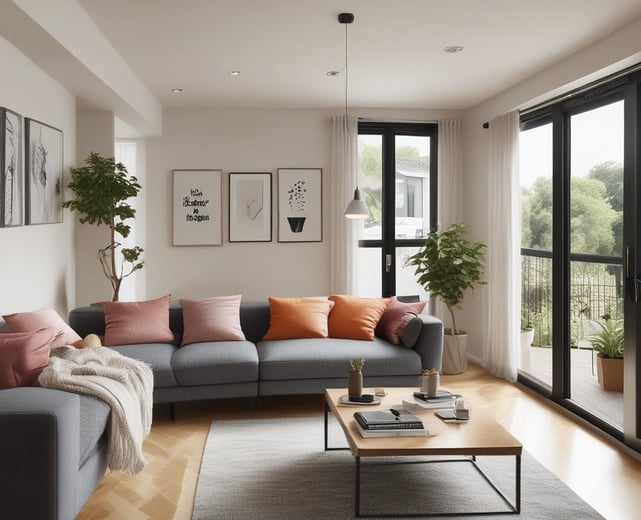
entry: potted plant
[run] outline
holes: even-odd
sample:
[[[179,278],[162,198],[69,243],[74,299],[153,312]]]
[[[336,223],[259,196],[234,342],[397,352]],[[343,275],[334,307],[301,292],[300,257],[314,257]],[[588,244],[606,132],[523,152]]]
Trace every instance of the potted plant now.
[[[534,338],[534,328],[529,320],[522,314],[521,321],[520,343],[521,347],[521,354],[525,355],[529,354],[530,350],[530,346],[532,345]]]
[[[288,196],[288,202],[292,216],[288,216],[287,218],[290,228],[293,233],[298,233],[302,232],[306,218],[303,214],[305,208],[306,202],[305,196],[307,189],[305,186],[306,182],[305,180],[299,180],[290,186],[287,192]]]
[[[362,368],[366,361],[362,358],[350,359],[350,370],[348,380],[348,395],[351,397],[359,397],[362,395],[363,383]]]
[[[607,318],[596,323],[600,329],[597,333],[592,336],[591,340],[593,348],[597,355],[597,377],[599,385],[605,390],[612,391],[623,391],[624,368],[623,356],[624,358],[624,329],[622,321]]]
[[[406,265],[415,266],[417,281],[431,297],[438,297],[444,302],[450,314],[452,327],[445,329],[443,361],[443,373],[454,374],[463,372],[467,366],[466,349],[466,333],[457,327],[454,310],[463,300],[465,291],[485,282],[483,278],[486,246],[484,242],[471,243],[466,237],[466,227],[462,224],[454,224],[446,231],[433,231],[429,233],[423,246],[418,252],[407,258]]]
[[[117,235],[126,238],[132,229],[124,221],[135,217],[135,210],[126,202],[129,198],[137,196],[141,188],[135,176],[129,176],[123,163],[116,163],[113,158],[105,158],[93,151],[85,161],[85,167],[71,168],[71,180],[68,186],[75,197],[64,202],[62,206],[78,213],[80,222],[98,225],[105,224],[110,228],[110,242],[103,248],[99,249],[98,254],[101,266],[113,289],[113,301],[118,301],[120,287],[124,279],[143,267],[144,262],[139,260],[143,249],[137,246],[130,248],[121,248],[121,244],[117,240]],[[122,260],[118,265],[117,258],[117,251],[119,247]]]

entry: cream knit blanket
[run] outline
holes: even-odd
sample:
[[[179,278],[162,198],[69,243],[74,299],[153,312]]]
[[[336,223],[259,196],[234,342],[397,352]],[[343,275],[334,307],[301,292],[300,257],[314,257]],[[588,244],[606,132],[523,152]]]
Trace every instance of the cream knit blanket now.
[[[146,464],[141,445],[151,430],[153,399],[153,373],[149,366],[144,363],[122,355],[111,349],[104,347],[82,349],[66,346],[52,349],[48,365],[37,379],[43,387],[62,390],[91,396],[101,399],[111,407],[111,415],[108,439],[108,466],[113,471],[123,471],[133,475],[142,470]]]

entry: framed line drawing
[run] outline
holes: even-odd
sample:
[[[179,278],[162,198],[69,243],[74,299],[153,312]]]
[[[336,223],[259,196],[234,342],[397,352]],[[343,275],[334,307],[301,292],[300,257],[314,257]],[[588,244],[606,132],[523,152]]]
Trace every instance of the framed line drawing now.
[[[24,224],[24,180],[22,164],[22,119],[20,114],[0,106],[0,226],[18,226]]]
[[[222,170],[204,170],[173,170],[173,246],[209,246],[222,245]]]
[[[272,241],[271,173],[251,173],[229,172],[229,242],[268,242]]]
[[[278,169],[278,242],[322,242],[322,168],[307,168],[287,169]]]
[[[25,181],[26,193],[26,224],[45,224],[62,222],[63,215],[62,208],[63,184],[63,132],[49,125],[29,118],[25,118],[25,163],[26,177]]]

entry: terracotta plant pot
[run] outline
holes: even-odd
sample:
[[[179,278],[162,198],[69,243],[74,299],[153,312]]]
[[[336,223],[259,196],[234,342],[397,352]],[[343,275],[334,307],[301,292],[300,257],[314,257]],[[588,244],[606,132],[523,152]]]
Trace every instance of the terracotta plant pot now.
[[[621,358],[614,359],[597,356],[597,376],[599,385],[606,391],[615,391],[622,392],[623,390],[624,374],[624,360]]]

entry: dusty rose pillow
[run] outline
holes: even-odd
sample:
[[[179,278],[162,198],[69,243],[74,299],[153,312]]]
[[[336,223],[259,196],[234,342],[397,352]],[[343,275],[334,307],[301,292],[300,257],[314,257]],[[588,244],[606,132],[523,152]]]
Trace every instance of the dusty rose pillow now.
[[[375,331],[376,336],[386,339],[394,344],[405,344],[405,346],[414,346],[408,345],[403,341],[405,330],[410,322],[412,322],[423,309],[426,302],[404,303],[399,301],[394,297],[388,305],[377,325]]]
[[[54,309],[43,309],[37,311],[18,313],[3,316],[3,318],[8,325],[10,332],[28,332],[44,328],[53,328],[62,333],[52,344],[52,348],[64,345],[72,345],[82,339],[61,317]]]
[[[245,336],[242,330],[240,322],[240,309],[241,295],[214,297],[200,299],[179,299],[183,314],[184,331],[182,342],[183,346],[191,343],[213,341],[230,341],[245,340]]]
[[[142,343],[173,343],[174,336],[169,326],[169,308],[170,294],[157,299],[138,302],[103,302],[99,304],[104,308],[105,318],[105,334],[103,344],[109,346]]]
[[[9,388],[33,385],[44,368],[47,366],[52,343],[59,335],[57,330],[53,328],[42,328],[37,330],[22,332],[12,332],[0,334],[0,388]]]

